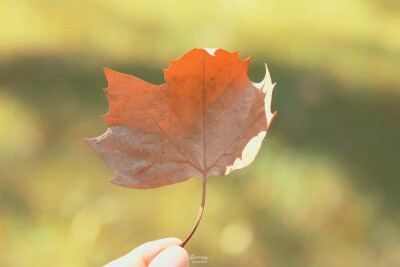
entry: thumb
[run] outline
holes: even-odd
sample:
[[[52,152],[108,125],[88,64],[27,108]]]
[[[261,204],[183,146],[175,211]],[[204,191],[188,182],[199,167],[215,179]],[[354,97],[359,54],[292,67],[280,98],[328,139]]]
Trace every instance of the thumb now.
[[[174,245],[168,247],[156,256],[153,261],[152,261],[148,267],[162,267],[166,266],[173,267],[188,267],[190,263],[189,257],[188,254],[185,249],[179,246]]]

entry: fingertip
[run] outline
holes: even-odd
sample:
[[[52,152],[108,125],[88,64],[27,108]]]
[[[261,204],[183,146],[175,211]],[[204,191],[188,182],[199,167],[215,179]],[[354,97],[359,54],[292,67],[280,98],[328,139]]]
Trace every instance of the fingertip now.
[[[189,255],[185,249],[177,245],[173,245],[168,247],[156,256],[152,262],[150,263],[149,267],[163,266],[180,267],[188,267],[190,263]]]
[[[106,266],[146,266],[155,259],[155,257],[163,252],[170,247],[176,247],[179,249],[169,250],[167,254],[176,255],[172,257],[177,257],[181,258],[185,256],[175,250],[183,249],[177,246],[183,242],[179,239],[174,237],[169,237],[171,238],[166,238],[148,242],[136,248],[124,256],[107,264]],[[151,265],[154,266],[171,266],[169,265]],[[170,265],[173,266],[189,266],[187,265]],[[187,254],[185,250],[186,255]]]
[[[160,252],[167,248],[167,247],[181,244],[183,242],[179,239],[174,237],[169,237],[171,238],[166,238],[153,241],[143,244],[131,252],[141,256],[143,263],[147,264],[153,260]]]
[[[159,252],[169,246],[182,244],[181,243],[183,242],[179,239],[174,237],[168,237],[170,238],[165,238],[152,241],[145,243],[138,247],[139,250],[144,251],[155,251]]]
[[[178,245],[182,243],[182,240],[178,238],[174,237],[168,237],[170,238],[161,239],[159,240],[165,241],[165,243],[175,244]]]
[[[173,254],[179,256],[183,258],[188,258],[189,260],[189,256],[186,250],[186,249],[183,248],[177,245],[175,245],[167,247],[164,251],[169,252],[167,253]]]

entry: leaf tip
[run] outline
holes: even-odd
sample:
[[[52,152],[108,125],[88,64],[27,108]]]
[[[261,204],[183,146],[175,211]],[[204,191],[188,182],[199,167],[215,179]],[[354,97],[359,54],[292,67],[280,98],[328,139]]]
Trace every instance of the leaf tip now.
[[[277,114],[277,111],[276,111],[273,113],[268,115],[267,118],[267,131],[274,120]]]
[[[116,72],[110,69],[111,68],[104,67],[103,70],[104,72],[108,82],[110,82],[111,78]]]
[[[96,138],[84,138],[85,143],[86,143],[94,150],[95,150],[96,140]]]
[[[103,70],[106,75],[107,75],[107,73],[111,72],[111,69],[106,67],[103,67]]]
[[[265,75],[263,81],[262,80],[263,85],[263,89],[264,93],[270,88],[272,87],[273,90],[273,86],[274,87],[276,83],[274,84],[272,84],[272,80],[270,74],[267,64],[266,62],[265,64]]]
[[[110,113],[106,113],[108,114],[102,115],[99,117],[104,120],[107,124],[107,125],[111,125],[109,124],[108,115]]]

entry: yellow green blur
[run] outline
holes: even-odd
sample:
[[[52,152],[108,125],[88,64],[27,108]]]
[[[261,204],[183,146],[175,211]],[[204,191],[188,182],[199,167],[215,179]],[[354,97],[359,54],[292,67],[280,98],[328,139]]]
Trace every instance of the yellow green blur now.
[[[199,1],[143,1],[79,0],[59,1],[2,0],[0,11],[0,266],[99,266],[121,256],[144,242],[171,236],[185,238],[195,222],[201,198],[201,182],[195,179],[159,189],[136,190],[119,187],[107,182],[114,174],[84,142],[82,138],[98,136],[106,130],[106,124],[98,117],[109,110],[103,90],[108,85],[101,68],[106,67],[158,84],[164,83],[162,68],[168,68],[169,61],[196,47],[214,47],[232,51],[238,50],[242,59],[252,56],[248,75],[255,83],[263,79],[265,61],[276,85],[271,109],[278,111],[259,155],[251,166],[225,177],[212,177],[207,186],[207,196],[204,216],[198,230],[187,246],[189,255],[210,257],[209,266],[308,266],[313,267],[400,266],[400,5],[396,0],[260,1],[253,0]]]

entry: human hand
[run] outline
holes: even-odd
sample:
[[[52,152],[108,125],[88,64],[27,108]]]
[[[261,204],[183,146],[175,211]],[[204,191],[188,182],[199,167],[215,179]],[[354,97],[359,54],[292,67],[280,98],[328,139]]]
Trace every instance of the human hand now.
[[[190,263],[189,256],[185,249],[179,246],[182,242],[182,241],[176,238],[166,238],[158,240],[149,242],[141,245],[130,252],[124,256],[109,263],[103,267],[163,267],[188,267]]]

